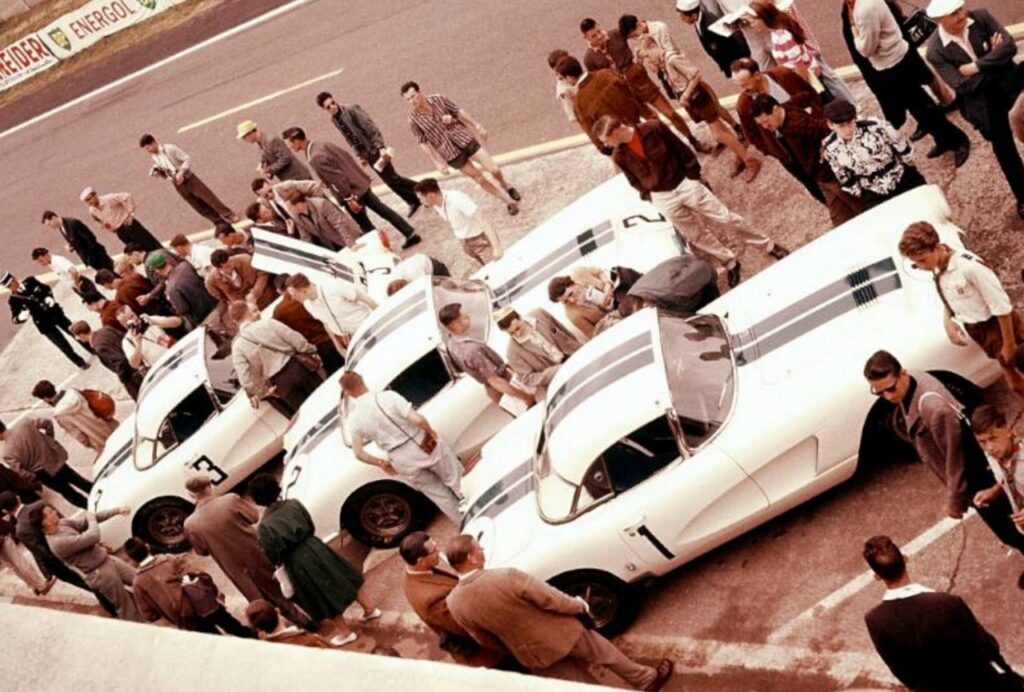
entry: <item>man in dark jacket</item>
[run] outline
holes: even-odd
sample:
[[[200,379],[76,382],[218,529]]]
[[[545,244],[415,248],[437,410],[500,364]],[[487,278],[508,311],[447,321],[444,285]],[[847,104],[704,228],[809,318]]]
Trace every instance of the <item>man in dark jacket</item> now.
[[[132,399],[137,400],[144,373],[132,367],[124,351],[122,343],[125,335],[123,329],[108,326],[104,326],[94,332],[88,323],[84,321],[78,321],[71,325],[71,333],[79,343],[90,346],[94,351],[102,364],[116,376]]]
[[[731,64],[741,58],[750,58],[750,50],[742,33],[737,32],[725,38],[709,28],[721,18],[702,5],[701,0],[677,0],[676,7],[682,22],[693,26],[700,42],[705,51],[712,59],[727,78],[732,76]]]
[[[104,269],[113,270],[113,263],[106,249],[97,239],[94,233],[79,219],[68,217],[62,217],[51,211],[45,211],[42,217],[43,224],[50,228],[59,232],[64,239],[66,248],[77,254],[85,265],[97,270]]]
[[[318,178],[336,194],[339,201],[344,203],[364,233],[376,230],[367,213],[367,207],[386,220],[405,237],[402,249],[416,245],[422,240],[413,227],[400,215],[378,198],[371,188],[369,174],[345,151],[334,144],[309,141],[302,128],[294,127],[285,131],[282,135],[294,153],[304,153]]]
[[[3,443],[3,459],[10,466],[34,474],[41,483],[61,495],[71,504],[84,509],[93,483],[79,475],[67,462],[68,456],[67,450],[56,440],[53,421],[45,418],[26,417],[12,425],[10,429],[0,420],[0,439]]]
[[[736,255],[710,228],[712,224],[779,259],[787,255],[788,251],[768,237],[752,229],[742,217],[727,208],[704,183],[696,156],[666,125],[655,119],[633,127],[624,124],[612,116],[603,116],[595,125],[595,133],[600,140],[613,151],[613,160],[644,200],[648,200],[672,222],[676,230],[692,246],[719,261],[727,271],[727,280],[730,287],[737,285],[740,279],[740,264]]]
[[[175,313],[184,319],[189,329],[193,329],[200,325],[217,306],[216,300],[207,292],[204,281],[189,262],[182,261],[172,265],[168,260],[166,251],[159,251],[150,255],[147,259],[147,266],[166,281],[165,294]]]
[[[865,615],[865,623],[876,650],[892,672],[906,687],[917,692],[958,692],[964,690],[985,690],[989,692],[1008,692],[1024,689],[1024,683],[1005,661],[994,637],[980,624],[964,601],[958,596],[937,592],[912,582],[907,571],[905,557],[888,536],[874,536],[865,543],[863,556],[878,579],[884,583],[887,589],[882,601]]]
[[[71,324],[62,308],[54,299],[52,289],[33,277],[28,277],[21,282],[8,272],[0,278],[0,284],[10,290],[11,294],[8,300],[13,323],[21,324],[31,319],[37,330],[60,350],[73,364],[82,369],[89,368],[88,364],[76,352],[71,343],[64,335],[73,336],[70,331]],[[92,352],[91,346],[84,344],[85,350]]]
[[[1013,61],[1017,51],[1016,42],[1006,29],[985,9],[967,11],[962,0],[932,0],[927,12],[940,25],[928,41],[926,57],[940,75],[956,92],[961,113],[990,143],[1005,178],[1016,200],[1016,212],[1024,219],[1024,163],[1017,148],[1009,122],[1009,113],[1024,86],[1024,65],[1018,65]]]
[[[259,164],[257,169],[260,175],[267,179],[275,178],[280,181],[293,180],[312,180],[312,175],[306,166],[296,158],[282,139],[265,137],[255,122],[248,120],[237,125],[237,139],[256,145],[260,151]]]
[[[415,181],[398,174],[392,163],[393,151],[385,145],[382,134],[375,123],[362,107],[357,104],[347,105],[341,104],[328,92],[322,92],[316,96],[317,105],[330,115],[331,121],[352,148],[364,166],[371,167],[376,171],[382,181],[410,206],[409,218],[420,208],[420,202],[413,189]]]
[[[610,155],[611,151],[594,135],[594,125],[600,117],[607,115],[614,116],[627,125],[637,125],[646,115],[645,105],[635,97],[624,79],[616,71],[605,69],[586,73],[579,61],[572,57],[567,57],[556,63],[555,71],[569,85],[576,88],[576,96],[574,109],[577,122],[598,149],[605,155]]]

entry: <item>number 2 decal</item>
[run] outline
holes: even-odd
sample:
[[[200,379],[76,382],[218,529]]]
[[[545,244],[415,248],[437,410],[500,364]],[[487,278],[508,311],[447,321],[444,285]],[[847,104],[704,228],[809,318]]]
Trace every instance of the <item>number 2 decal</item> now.
[[[192,467],[198,471],[205,471],[211,473],[211,484],[215,486],[222,484],[228,478],[228,474],[207,457],[203,455],[193,462]]]

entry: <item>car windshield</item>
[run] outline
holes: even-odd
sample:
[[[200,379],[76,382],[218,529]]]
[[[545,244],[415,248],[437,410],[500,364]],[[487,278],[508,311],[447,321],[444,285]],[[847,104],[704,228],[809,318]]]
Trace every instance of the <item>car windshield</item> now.
[[[696,449],[708,441],[720,429],[732,407],[735,388],[735,367],[727,333],[722,322],[717,316],[703,315],[686,319],[662,314],[659,318],[660,338],[667,379],[675,411],[678,416],[686,446],[691,449]]]

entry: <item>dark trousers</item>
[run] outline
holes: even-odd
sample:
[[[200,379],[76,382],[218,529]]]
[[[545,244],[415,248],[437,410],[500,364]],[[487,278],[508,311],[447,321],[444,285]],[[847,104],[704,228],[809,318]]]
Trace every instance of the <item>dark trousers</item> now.
[[[318,373],[313,372],[293,357],[288,360],[282,369],[269,378],[269,382],[277,389],[276,395],[269,400],[270,404],[286,417],[291,418],[297,413],[300,406],[316,389],[322,383],[323,379]]]
[[[97,271],[101,269],[106,269],[110,271],[114,271],[113,260],[105,250],[101,247],[97,247],[90,252],[85,254],[80,254],[83,264]]]
[[[411,206],[418,206],[420,203],[413,189],[416,182],[399,174],[398,174],[390,160],[381,170],[377,172],[381,180],[404,201]],[[370,161],[371,165],[376,163],[379,158],[379,151],[376,156]]]
[[[349,209],[350,214],[360,227],[363,233],[375,230],[375,226],[368,217],[367,210],[372,210],[379,216],[387,221],[406,238],[412,236],[416,231],[403,216],[385,204],[375,195],[370,188],[356,200],[363,208],[359,213],[353,212]]]
[[[345,360],[333,343],[330,339],[316,346],[317,351],[321,359],[325,372],[329,375],[343,367]]]
[[[438,277],[450,277],[451,275],[449,268],[445,263],[435,258],[430,257],[432,267],[431,274]]]
[[[76,472],[69,464],[65,463],[55,475],[50,475],[44,472],[37,472],[37,477],[40,482],[61,495],[70,503],[81,508],[86,508],[89,494],[92,488],[92,483]]]
[[[255,633],[249,628],[244,626],[222,606],[206,617],[197,619],[194,626],[189,630],[211,634],[227,634],[243,638],[256,638]]]
[[[228,222],[233,213],[202,180],[193,174],[187,174],[183,181],[180,185],[174,184],[175,189],[182,198],[201,216],[213,223]]]
[[[86,363],[71,345],[77,343],[88,352],[93,353],[91,346],[77,341],[70,333],[71,322],[62,311],[54,311],[48,322],[35,322],[36,327],[40,334],[50,341],[74,364],[79,367],[83,367]]]
[[[1008,547],[1015,549],[1024,555],[1024,534],[1020,533],[1010,517],[1012,509],[1006,496],[1001,493],[996,501],[992,502],[986,507],[975,507],[980,517],[1001,542]]]
[[[987,89],[986,98],[988,109],[989,130],[983,134],[990,143],[1001,170],[1018,204],[1024,204],[1024,164],[1018,151],[1009,121],[1009,113],[1019,92],[1009,91],[995,86]],[[1022,74],[1024,74],[1024,68],[1020,68]]]
[[[117,228],[115,232],[120,241],[126,245],[133,243],[146,251],[161,250],[163,247],[159,240],[154,237],[137,219],[133,219],[130,223],[125,224]]]
[[[892,192],[886,195],[880,195],[866,191],[860,198],[866,210],[874,207],[919,186],[927,184],[925,179],[915,166],[905,166],[904,173],[896,187]]]
[[[919,56],[909,51],[907,56],[893,68],[879,72],[879,76],[889,84],[892,98],[901,102],[902,107],[909,111],[921,127],[932,136],[936,145],[945,150],[957,149],[967,141],[967,135],[948,120],[945,114],[920,84],[919,74],[913,63],[915,59],[920,60]]]

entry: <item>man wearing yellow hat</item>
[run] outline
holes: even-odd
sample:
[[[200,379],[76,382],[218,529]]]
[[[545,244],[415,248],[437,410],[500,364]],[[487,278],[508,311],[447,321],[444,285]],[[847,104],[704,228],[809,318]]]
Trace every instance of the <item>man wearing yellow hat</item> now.
[[[275,178],[280,181],[291,180],[313,180],[312,176],[308,168],[296,158],[282,138],[265,138],[255,122],[250,119],[237,124],[237,138],[260,147],[260,158],[257,170],[260,175],[269,180]]]
[[[928,41],[926,57],[940,75],[956,92],[961,113],[990,143],[1005,178],[1016,199],[1016,213],[1024,220],[1024,163],[1016,147],[1008,115],[1024,88],[1024,67],[1013,62],[1018,49],[1015,42],[1002,24],[986,9],[967,10],[963,0],[931,0],[926,13],[940,25]]]

